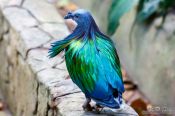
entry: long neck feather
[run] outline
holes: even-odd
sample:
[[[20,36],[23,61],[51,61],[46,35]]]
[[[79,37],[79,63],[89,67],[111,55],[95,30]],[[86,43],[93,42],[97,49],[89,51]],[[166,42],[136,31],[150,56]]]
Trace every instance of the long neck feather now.
[[[68,46],[69,46],[72,41],[78,38],[82,35],[82,31],[81,30],[77,30],[71,34],[65,38],[66,39],[61,40],[51,43],[51,49],[50,47],[48,54],[49,52],[49,58],[53,58],[54,57],[60,53],[62,51]]]
[[[73,43],[73,40],[83,39],[81,40],[86,41],[88,39],[92,39],[94,42],[95,45],[96,41],[95,43],[96,36],[101,37],[105,39],[108,39],[109,42],[110,38],[109,40],[108,37],[101,32],[100,31],[93,18],[91,16],[89,20],[87,20],[86,24],[82,25],[78,25],[71,34],[64,39],[60,41],[60,40],[55,42],[51,44],[51,48],[49,50],[49,57],[51,58],[56,56],[57,55],[71,44],[72,41]]]

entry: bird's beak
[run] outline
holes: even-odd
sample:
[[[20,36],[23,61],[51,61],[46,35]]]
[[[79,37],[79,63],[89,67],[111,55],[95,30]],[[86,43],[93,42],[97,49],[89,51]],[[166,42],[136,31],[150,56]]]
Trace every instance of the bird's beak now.
[[[64,19],[73,19],[73,17],[74,17],[72,12],[68,12],[66,16],[65,15]]]

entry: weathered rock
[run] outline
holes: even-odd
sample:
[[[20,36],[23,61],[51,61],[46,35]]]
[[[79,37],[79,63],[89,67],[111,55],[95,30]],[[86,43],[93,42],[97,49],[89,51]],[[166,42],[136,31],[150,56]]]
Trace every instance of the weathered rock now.
[[[0,4],[1,8],[9,7],[14,6],[18,6],[22,5],[22,4],[24,0],[7,0],[9,1],[5,0],[1,0]]]
[[[67,73],[66,75],[66,71],[55,69],[48,68],[50,69],[46,69],[39,72],[38,72],[37,76],[38,74],[38,80],[43,83],[49,86],[50,83],[53,83],[59,81],[65,80],[68,75]]]
[[[43,47],[41,46],[48,42],[52,39],[49,35],[38,28],[34,27],[35,28],[29,28],[22,31],[21,34],[22,39],[20,39],[20,44],[22,45],[18,47],[19,52],[23,55],[24,59],[26,56],[27,52],[29,49],[33,49],[39,47]]]
[[[7,7],[7,5],[9,1],[5,0],[1,0],[0,5],[1,9],[3,9],[6,5]]]
[[[65,37],[65,35],[68,35],[68,31],[66,25],[62,23],[43,23],[45,24],[41,24],[39,27],[45,31],[51,34],[52,37],[54,37],[54,39],[59,40],[63,39]],[[63,37],[63,38],[59,38],[62,37]]]
[[[49,103],[51,100],[51,95],[50,91],[51,87],[49,89],[49,81],[51,83],[60,79],[57,75],[62,76],[59,74],[65,73],[65,75],[68,75],[64,69],[64,71],[56,69],[51,69],[62,61],[60,57],[60,61],[55,59],[49,60],[47,56],[47,50],[41,46],[53,39],[48,33],[43,30],[39,28],[37,19],[30,14],[27,9],[22,8],[14,6],[9,6],[2,10],[0,21],[3,28],[0,29],[1,31],[2,40],[0,43],[1,66],[0,67],[1,71],[0,72],[0,85],[3,92],[10,107],[9,107],[13,114],[18,116],[25,115],[25,116],[40,115],[44,116],[53,114],[53,112],[50,108]],[[39,80],[40,76],[43,76],[42,81]],[[52,77],[47,77],[47,72]],[[57,30],[58,34],[59,33],[64,31]],[[46,71],[42,73],[42,69],[46,69]],[[41,61],[36,65],[36,61]],[[41,48],[42,49],[37,49],[37,47],[41,47]],[[56,115],[60,115],[57,112]],[[11,15],[8,13],[12,13]],[[40,73],[36,72],[40,71]],[[44,79],[47,81],[43,81]]]
[[[8,6],[19,6],[23,4],[24,0],[9,0],[9,1],[7,5]]]
[[[25,0],[23,6],[24,7],[30,11],[32,15],[42,23],[50,22],[51,23],[63,23],[63,20],[61,16],[57,14],[56,8],[52,6],[52,5],[48,3],[44,0],[37,0],[37,3],[36,0]]]
[[[29,51],[27,61],[31,66],[35,72],[38,72],[47,68],[53,68],[57,65],[61,63],[62,64],[63,59],[60,57],[56,57],[51,59],[50,60],[48,56],[46,56],[47,52],[48,54],[48,49],[44,49],[40,48],[39,50],[39,48],[34,50]],[[43,55],[44,53],[45,55]]]
[[[32,17],[27,10],[17,7],[8,7],[4,9],[3,12],[6,16],[6,17],[10,23],[12,27],[13,27],[17,30],[15,31],[21,31],[25,29],[26,28],[37,26],[38,23],[37,20]]]

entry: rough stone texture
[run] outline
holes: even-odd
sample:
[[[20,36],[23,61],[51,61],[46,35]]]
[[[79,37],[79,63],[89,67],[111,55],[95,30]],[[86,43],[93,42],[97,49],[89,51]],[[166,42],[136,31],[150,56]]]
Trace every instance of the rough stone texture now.
[[[13,27],[14,26],[17,30],[21,31],[25,29],[24,28],[32,27],[37,26],[37,24],[38,22],[32,17],[31,16],[29,13],[30,12],[28,12],[24,9],[16,7],[11,7],[13,8],[5,8],[4,13],[7,17],[9,17],[10,20],[9,21]],[[19,23],[20,21],[20,25]],[[24,18],[21,18],[22,17]]]
[[[0,24],[1,28],[0,29],[0,87],[9,105],[10,109],[15,116],[69,116],[86,115],[90,115],[92,116],[99,115],[94,112],[85,113],[82,109],[81,105],[83,104],[84,100],[84,96],[78,88],[70,81],[68,73],[61,53],[56,58],[50,59],[47,57],[49,44],[56,39],[63,39],[68,33],[67,28],[61,16],[57,13],[55,8],[50,4],[43,0],[2,0],[0,3]],[[116,115],[137,115],[130,106],[125,105],[125,109],[116,113],[116,111],[111,111],[109,109],[102,111],[102,115],[106,115],[111,114]]]
[[[60,15],[57,15],[57,13],[56,8],[52,6],[53,5],[47,3],[46,1],[42,0],[37,0],[37,3],[36,0],[26,0],[23,4],[23,6],[31,12],[32,12],[33,16],[37,18],[38,20],[39,21],[45,23],[47,22],[50,23],[48,22],[53,23],[63,23],[63,21]]]

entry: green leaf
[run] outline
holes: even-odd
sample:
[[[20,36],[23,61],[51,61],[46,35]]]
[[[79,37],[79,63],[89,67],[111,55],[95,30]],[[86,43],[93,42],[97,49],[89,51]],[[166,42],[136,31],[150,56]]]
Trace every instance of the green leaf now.
[[[160,5],[160,9],[163,11],[161,12],[165,12],[169,10],[169,9],[173,9],[175,6],[175,0],[161,0]],[[165,10],[166,11],[164,11],[164,10]]]
[[[108,17],[108,26],[107,31],[109,35],[113,35],[119,25],[119,21],[121,17],[133,7],[138,1],[139,0],[113,0],[111,6],[109,10]]]
[[[162,0],[140,0],[143,1],[141,5],[140,3],[139,6],[141,6],[138,12],[138,14],[136,18],[136,21],[141,22],[146,20],[147,19],[154,13],[159,9],[159,5],[161,1]]]

